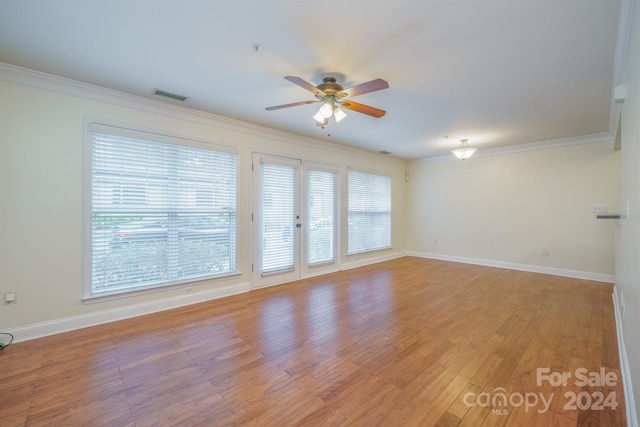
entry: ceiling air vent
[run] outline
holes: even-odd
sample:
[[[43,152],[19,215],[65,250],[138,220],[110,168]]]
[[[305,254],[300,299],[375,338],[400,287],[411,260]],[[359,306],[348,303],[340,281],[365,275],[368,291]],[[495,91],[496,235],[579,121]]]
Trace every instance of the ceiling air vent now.
[[[183,102],[188,99],[188,97],[171,93],[169,92],[158,89],[154,89],[153,94],[156,95],[165,97],[169,98]]]

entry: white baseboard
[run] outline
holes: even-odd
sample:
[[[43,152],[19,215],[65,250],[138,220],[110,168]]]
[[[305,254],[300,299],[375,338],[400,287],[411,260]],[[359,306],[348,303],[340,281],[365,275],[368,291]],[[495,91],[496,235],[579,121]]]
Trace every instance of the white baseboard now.
[[[113,309],[103,310],[82,315],[72,316],[10,329],[8,332],[14,335],[14,342],[20,342],[42,337],[98,325],[170,309],[198,303],[251,291],[250,282],[239,284],[183,295],[160,299]]]
[[[523,271],[567,277],[610,283],[615,283],[615,276],[612,274],[607,274],[583,271],[572,270],[541,266],[515,263],[500,261],[475,258],[464,257],[422,252],[409,251],[406,255],[411,256],[463,263],[500,268]]]
[[[625,344],[624,343],[622,319],[619,307],[620,307],[616,289],[614,288],[612,295],[613,300],[618,344],[618,349],[620,360],[620,366],[624,391],[627,425],[630,427],[638,427],[638,422],[631,377],[629,364],[627,356]]]

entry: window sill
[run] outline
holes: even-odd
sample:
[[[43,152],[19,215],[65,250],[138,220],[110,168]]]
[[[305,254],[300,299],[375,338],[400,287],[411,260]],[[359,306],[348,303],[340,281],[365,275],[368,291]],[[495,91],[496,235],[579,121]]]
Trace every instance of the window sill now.
[[[213,276],[200,279],[188,281],[182,281],[159,286],[147,287],[110,293],[104,293],[96,295],[85,295],[82,299],[83,304],[91,304],[123,299],[136,297],[145,295],[156,294],[163,292],[175,291],[177,289],[184,289],[184,293],[188,294],[192,293],[190,288],[201,285],[205,282],[230,280],[232,278],[239,277],[242,273],[238,271],[226,274]]]

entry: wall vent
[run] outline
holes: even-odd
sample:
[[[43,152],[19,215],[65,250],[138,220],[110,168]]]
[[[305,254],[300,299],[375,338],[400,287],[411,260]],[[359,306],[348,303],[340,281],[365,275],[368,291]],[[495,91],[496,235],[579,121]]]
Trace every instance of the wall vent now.
[[[162,96],[183,102],[189,98],[190,97],[179,95],[155,88],[153,92],[154,95]]]

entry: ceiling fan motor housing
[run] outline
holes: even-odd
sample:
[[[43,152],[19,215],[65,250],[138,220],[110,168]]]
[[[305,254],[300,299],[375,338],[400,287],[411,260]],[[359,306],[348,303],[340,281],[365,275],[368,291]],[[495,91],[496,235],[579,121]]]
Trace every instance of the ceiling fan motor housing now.
[[[328,96],[335,96],[337,92],[343,91],[344,90],[343,86],[337,83],[335,77],[324,77],[322,83],[316,86],[316,88],[323,92]],[[322,95],[318,97],[322,100]]]

